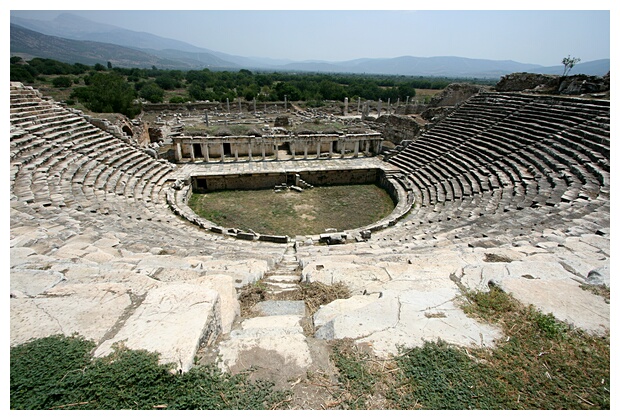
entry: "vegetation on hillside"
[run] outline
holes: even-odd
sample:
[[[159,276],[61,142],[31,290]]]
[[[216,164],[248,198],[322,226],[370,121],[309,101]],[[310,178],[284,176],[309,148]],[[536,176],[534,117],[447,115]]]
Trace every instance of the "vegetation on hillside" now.
[[[71,90],[70,100],[79,102],[92,112],[105,112],[97,109],[111,109],[129,116],[139,110],[138,100],[154,103],[176,103],[188,101],[235,101],[240,98],[244,100],[262,102],[287,101],[301,101],[311,104],[319,104],[326,100],[343,101],[346,96],[353,103],[359,99],[364,100],[400,101],[413,100],[416,96],[416,89],[442,89],[452,82],[466,81],[481,84],[490,84],[488,80],[376,75],[307,73],[254,72],[244,69],[237,72],[229,71],[193,70],[189,71],[133,68],[113,68],[110,63],[91,66],[78,63],[69,64],[50,59],[36,58],[26,61],[14,55],[11,60],[10,73],[11,81],[17,81],[37,87],[41,85]],[[129,97],[132,105],[127,104]]]

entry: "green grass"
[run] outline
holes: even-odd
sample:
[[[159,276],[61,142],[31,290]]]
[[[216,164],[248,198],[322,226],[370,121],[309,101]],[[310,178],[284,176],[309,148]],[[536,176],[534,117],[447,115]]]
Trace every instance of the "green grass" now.
[[[245,375],[232,375],[223,373],[212,365],[197,367],[184,374],[171,374],[172,365],[158,365],[158,354],[119,348],[108,357],[91,359],[90,352],[95,346],[93,342],[77,337],[50,336],[11,348],[10,391],[10,408],[18,410],[79,409],[92,410],[146,410],[159,409],[182,410],[257,410],[277,407],[287,400],[287,393],[273,390],[273,383],[257,381],[250,382]]]
[[[232,228],[238,228],[246,231],[250,229],[263,234],[282,235],[310,235],[323,233],[327,228],[346,230],[365,226],[381,219],[390,214],[395,205],[385,190],[373,184],[353,185],[318,187],[301,192],[289,191],[277,193],[271,190],[226,191],[203,194],[194,193],[188,204],[198,215],[219,225]]]

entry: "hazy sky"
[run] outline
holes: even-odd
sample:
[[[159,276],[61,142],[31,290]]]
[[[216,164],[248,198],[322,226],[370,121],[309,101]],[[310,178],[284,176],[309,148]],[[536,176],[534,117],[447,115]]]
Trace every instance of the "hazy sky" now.
[[[44,20],[50,20],[62,11],[69,11],[94,21],[184,41],[197,46],[235,55],[302,60],[320,60],[339,61],[365,57],[382,58],[408,55],[421,57],[446,56],[507,60],[544,65],[560,65],[562,58],[568,55],[581,58],[582,62],[610,57],[610,21],[615,15],[612,1],[522,1],[468,2],[468,6],[479,10],[457,10],[459,3],[438,1],[424,3],[427,9],[431,3],[434,10],[410,10],[423,3],[414,1],[401,2],[376,0],[372,3],[334,1],[296,2],[216,2],[187,2],[183,0],[172,2],[180,10],[123,10],[127,2],[57,2],[45,4],[27,3],[30,10],[22,13],[25,3],[9,0],[11,14]],[[559,5],[566,9],[587,6],[590,10],[556,10]],[[77,10],[81,7],[105,8],[109,10]],[[134,1],[131,6],[137,9],[145,2]],[[256,7],[253,3],[260,3],[262,10],[247,10]],[[192,10],[198,5],[208,10]],[[295,7],[307,10],[281,10]],[[498,3],[506,10],[488,10],[498,8]],[[225,6],[229,10],[212,10]],[[58,10],[50,12],[49,5]],[[366,10],[371,7],[384,10]]]

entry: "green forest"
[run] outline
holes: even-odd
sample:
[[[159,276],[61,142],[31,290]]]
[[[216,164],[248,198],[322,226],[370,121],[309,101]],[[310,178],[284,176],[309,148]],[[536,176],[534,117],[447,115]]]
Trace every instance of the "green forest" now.
[[[67,103],[71,105],[78,102],[93,112],[110,112],[121,113],[131,118],[140,112],[141,102],[160,103],[179,103],[201,101],[214,101],[218,102],[233,101],[239,98],[261,102],[288,101],[304,101],[310,106],[321,106],[323,101],[330,100],[343,101],[346,96],[351,101],[364,100],[403,101],[416,98],[416,89],[442,89],[453,82],[466,82],[480,84],[492,84],[496,82],[485,79],[462,79],[354,74],[255,72],[245,69],[237,71],[214,71],[207,69],[189,71],[134,68],[115,68],[110,63],[91,66],[78,63],[70,64],[50,59],[36,58],[27,61],[14,55],[11,59],[10,80],[30,84],[48,84],[52,87],[71,91]]]

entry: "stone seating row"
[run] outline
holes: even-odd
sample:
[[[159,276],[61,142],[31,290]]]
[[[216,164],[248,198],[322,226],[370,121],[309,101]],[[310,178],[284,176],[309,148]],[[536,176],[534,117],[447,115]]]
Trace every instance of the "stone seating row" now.
[[[212,254],[214,258],[229,259],[240,263],[245,259],[269,260],[271,265],[282,253],[282,247],[274,244],[252,244],[243,242],[239,244],[220,246],[220,236],[203,233],[188,234],[188,230],[196,228],[170,212],[165,197],[172,170],[170,165],[155,160],[143,152],[100,130],[84,120],[76,120],[75,114],[45,101],[31,89],[24,88],[27,94],[20,96],[12,86],[12,113],[17,119],[19,115],[13,108],[28,105],[30,110],[57,107],[54,114],[67,116],[64,125],[61,119],[40,119],[40,123],[29,124],[26,130],[24,120],[16,120],[16,125],[11,124],[11,226],[18,230],[23,225],[31,229],[33,219],[40,226],[58,226],[59,240],[53,239],[51,231],[45,233],[50,241],[48,252],[53,252],[54,244],[62,243],[62,238],[88,228],[123,236],[128,247],[146,250],[150,247],[169,249],[177,255],[201,255]],[[40,242],[39,248],[45,249],[44,243]]]
[[[118,177],[109,179],[110,185],[104,180],[100,188],[116,193],[133,195],[132,191],[121,187],[126,185],[140,189],[139,196],[147,189],[144,183],[148,179],[138,177],[128,184],[125,179],[119,180],[125,171],[128,180],[133,170],[147,172],[150,156],[127,146],[119,140],[89,124],[83,119],[58,107],[54,112],[55,117],[39,119],[36,124],[24,128],[18,112],[12,112],[12,117],[18,118],[14,127],[12,118],[11,153],[11,178],[15,185],[13,192],[17,199],[23,199],[27,202],[41,200],[44,205],[50,205],[50,195],[54,194],[55,201],[61,206],[83,199],[85,204],[90,204],[97,197],[93,194],[85,195],[82,187],[92,180],[91,170],[97,169],[100,175],[103,171],[98,161],[109,155],[116,155],[119,150],[131,150],[131,155],[117,168]],[[170,171],[169,167],[156,162],[153,174],[161,170]],[[32,103],[42,99],[30,91],[26,96]],[[157,192],[152,190],[156,198],[144,197],[149,202],[160,202]],[[12,100],[19,99],[18,105],[23,103],[23,97],[12,93]],[[57,200],[65,192],[67,200]]]
[[[467,197],[471,194],[482,194],[502,188],[503,193],[500,199],[488,199],[483,212],[491,214],[534,207],[552,207],[578,200],[596,200],[603,193],[602,203],[605,202],[609,181],[608,150],[603,149],[609,140],[604,138],[608,124],[609,107],[597,101],[586,104],[586,111],[580,113],[581,102],[562,107],[561,117],[550,105],[559,101],[544,99],[540,103],[532,97],[517,96],[519,106],[512,106],[490,125],[488,114],[482,119],[484,126],[465,130],[446,129],[454,119],[459,127],[476,126],[480,121],[471,106],[462,106],[454,113],[392,158],[390,162],[408,174],[416,186],[416,196],[419,201],[411,217],[420,217],[422,225],[429,220],[428,215],[436,212],[435,206],[442,202],[445,208],[452,199],[464,201],[456,208],[463,210],[474,205]],[[447,218],[462,217],[452,209],[444,209]],[[483,170],[489,171],[482,177],[473,175]],[[568,114],[571,121],[567,124],[562,123]],[[569,206],[571,215],[579,213]],[[581,126],[575,129],[574,122],[581,122]],[[499,100],[512,100],[502,95]],[[587,138],[588,144],[580,141]],[[579,137],[573,134],[579,130]],[[475,207],[469,213],[476,213]]]

